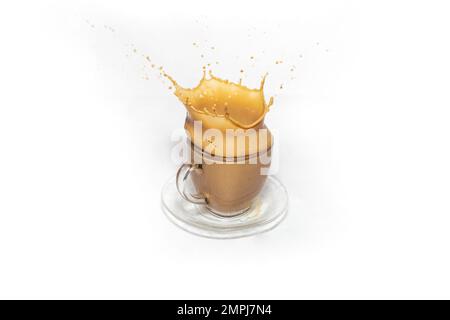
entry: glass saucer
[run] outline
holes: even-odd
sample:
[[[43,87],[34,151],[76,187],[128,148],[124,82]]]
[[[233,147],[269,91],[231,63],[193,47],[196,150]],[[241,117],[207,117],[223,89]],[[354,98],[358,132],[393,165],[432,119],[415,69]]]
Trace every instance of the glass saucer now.
[[[173,223],[182,229],[193,234],[209,238],[222,239],[227,239],[244,237],[253,235],[268,231],[274,228],[283,220],[287,213],[288,209],[288,196],[285,188],[279,180],[273,176],[268,176],[264,186],[260,193],[254,200],[251,206],[246,212],[236,216],[230,217],[223,217],[214,214],[203,205],[196,205],[185,200],[181,197],[176,188],[175,177],[171,178],[163,187],[162,192],[162,210]]]

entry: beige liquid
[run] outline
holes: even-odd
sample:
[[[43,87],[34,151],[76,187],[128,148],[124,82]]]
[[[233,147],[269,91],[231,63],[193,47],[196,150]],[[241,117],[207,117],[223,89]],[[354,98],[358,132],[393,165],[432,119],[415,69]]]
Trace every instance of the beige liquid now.
[[[202,160],[192,174],[192,179],[198,193],[206,198],[208,208],[219,215],[231,216],[242,212],[249,208],[251,204],[262,188],[267,176],[261,174],[261,169],[269,167],[272,143],[272,135],[264,124],[264,118],[273,102],[272,98],[266,103],[263,91],[265,76],[262,80],[259,89],[251,89],[239,84],[220,79],[211,74],[208,79],[205,72],[200,82],[195,88],[187,89],[182,87],[172,78],[166,74],[164,75],[171,80],[175,89],[175,94],[187,109],[187,115],[185,123],[185,129],[192,143],[192,156],[200,154]],[[237,139],[243,136],[246,142],[245,148],[237,149],[235,144],[232,150],[226,147],[227,139]],[[225,140],[222,145],[204,133],[209,129],[216,129],[223,133]],[[194,121],[201,121],[202,127],[201,135],[194,132]],[[207,160],[212,156],[222,159],[213,163]],[[234,162],[238,159],[246,159],[237,163],[225,163],[231,158]],[[232,137],[225,135],[226,130],[235,133]],[[260,161],[262,156],[266,158],[265,162]],[[263,130],[266,134],[260,135]]]
[[[192,172],[191,176],[197,192],[206,198],[208,208],[215,213],[224,216],[233,216],[245,212],[250,206],[261,190],[266,180],[267,176],[261,174],[261,169],[270,167],[270,163],[262,163],[259,159],[260,154],[256,154],[251,157],[256,157],[256,163],[249,163],[250,157],[246,157],[242,162],[236,163],[212,162],[207,162],[208,155],[203,155],[201,164]],[[270,159],[271,153],[271,148],[262,154]],[[197,152],[193,151],[192,156]]]
[[[175,89],[174,93],[184,105],[188,113],[185,123],[185,128],[189,137],[195,145],[214,155],[233,157],[251,155],[269,149],[272,144],[272,135],[264,123],[264,118],[273,102],[273,97],[266,103],[263,89],[265,82],[265,76],[261,79],[260,87],[256,89],[251,89],[245,86],[215,77],[210,73],[207,79],[205,71],[203,77],[195,88],[190,89],[181,87],[170,75],[164,74],[173,84]],[[215,143],[205,134],[208,129],[215,129],[220,130],[224,138],[223,143],[219,144]],[[227,139],[237,140],[243,136],[246,142],[244,150],[236,150],[237,143],[232,143],[236,147],[232,150],[227,150]],[[194,121],[202,121],[202,134],[194,134]],[[233,132],[233,137],[225,135],[227,130]],[[265,139],[261,143],[258,139]]]

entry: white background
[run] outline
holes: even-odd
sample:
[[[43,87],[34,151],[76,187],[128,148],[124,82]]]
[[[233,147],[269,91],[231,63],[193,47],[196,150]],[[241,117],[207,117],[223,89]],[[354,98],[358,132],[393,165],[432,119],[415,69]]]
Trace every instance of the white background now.
[[[446,298],[450,298],[450,148],[450,56],[448,6],[447,1],[127,1],[9,1],[0,6],[0,298]],[[241,68],[248,70],[249,85],[268,70],[267,94],[277,94],[274,106],[267,116],[267,126],[277,131],[281,155],[278,176],[287,187],[291,199],[289,217],[276,229],[264,235],[229,241],[206,240],[183,232],[170,223],[160,210],[160,191],[164,182],[175,173],[177,165],[170,160],[172,131],[182,128],[185,114],[182,106],[141,57],[145,52],[185,85],[196,85],[203,62],[200,52],[221,63],[216,69],[219,76],[237,80]],[[296,65],[295,80],[290,80],[289,65]],[[257,62],[250,66],[247,56],[255,54]],[[283,59],[283,66],[275,67],[274,60]],[[193,42],[202,43],[203,49],[194,48]],[[286,79],[284,90],[276,89]]]

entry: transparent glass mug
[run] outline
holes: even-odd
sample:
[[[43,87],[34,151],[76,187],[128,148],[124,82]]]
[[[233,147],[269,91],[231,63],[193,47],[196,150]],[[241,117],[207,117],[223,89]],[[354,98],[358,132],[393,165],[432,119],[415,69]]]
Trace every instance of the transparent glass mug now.
[[[230,158],[213,156],[202,151],[202,150],[191,143],[191,161],[182,165],[179,169],[176,176],[176,183],[178,191],[184,199],[194,204],[203,205],[213,213],[222,216],[234,216],[246,212],[251,206],[252,202],[261,190],[268,176],[262,172],[269,169],[271,160],[271,148],[261,152],[241,157],[236,157]],[[188,180],[191,180],[195,188],[195,192],[189,191],[187,185]]]

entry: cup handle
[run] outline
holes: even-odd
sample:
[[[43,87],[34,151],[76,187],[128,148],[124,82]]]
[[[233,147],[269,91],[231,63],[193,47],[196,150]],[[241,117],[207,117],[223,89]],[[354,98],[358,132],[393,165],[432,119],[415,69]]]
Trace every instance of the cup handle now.
[[[177,189],[181,196],[186,200],[192,203],[197,204],[207,204],[206,199],[203,195],[199,194],[194,195],[187,191],[186,190],[186,181],[190,175],[193,170],[200,169],[200,167],[195,165],[189,164],[183,164],[177,171],[176,179],[176,183]]]

